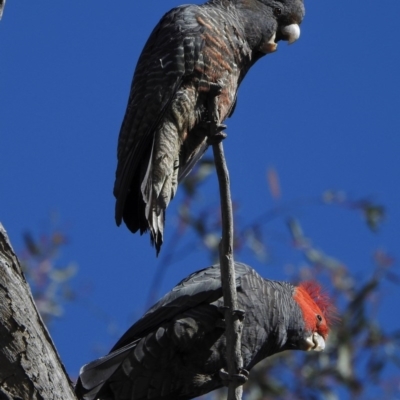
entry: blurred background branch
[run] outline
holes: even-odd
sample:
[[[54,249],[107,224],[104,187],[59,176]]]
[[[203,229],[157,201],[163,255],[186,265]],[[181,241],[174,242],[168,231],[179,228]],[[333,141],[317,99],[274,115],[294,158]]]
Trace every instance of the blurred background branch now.
[[[53,226],[50,231],[44,233],[37,237],[32,233],[28,231],[23,234],[23,238],[24,246],[19,255],[21,266],[24,273],[31,287],[32,293],[39,311],[44,321],[48,325],[52,322],[55,317],[59,317],[63,315],[65,302],[74,300],[76,296],[71,285],[71,280],[75,275],[77,271],[77,265],[71,261],[66,264],[60,263],[59,259],[62,252],[63,247],[68,243],[66,233],[59,227]]]

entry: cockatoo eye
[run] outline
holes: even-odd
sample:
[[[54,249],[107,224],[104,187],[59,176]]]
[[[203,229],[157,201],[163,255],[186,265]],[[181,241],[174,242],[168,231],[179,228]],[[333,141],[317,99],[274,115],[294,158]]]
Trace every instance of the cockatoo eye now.
[[[322,322],[323,319],[321,315],[317,314],[316,317],[319,322]]]
[[[278,7],[274,8],[274,15],[277,16],[281,15],[282,13],[282,9]]]

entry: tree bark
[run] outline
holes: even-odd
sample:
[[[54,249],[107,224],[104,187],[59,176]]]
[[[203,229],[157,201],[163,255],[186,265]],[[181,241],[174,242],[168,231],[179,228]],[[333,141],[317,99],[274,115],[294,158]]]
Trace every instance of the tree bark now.
[[[59,399],[65,400],[76,399],[73,387],[50,336],[35,305],[29,286],[26,281],[19,262],[13,250],[4,227],[0,224],[0,399],[47,400]]]

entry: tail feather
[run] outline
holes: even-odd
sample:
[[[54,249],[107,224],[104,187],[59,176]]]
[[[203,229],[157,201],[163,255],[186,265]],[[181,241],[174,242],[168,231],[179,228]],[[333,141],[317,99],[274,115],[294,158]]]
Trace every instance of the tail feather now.
[[[151,234],[151,242],[155,247],[157,256],[158,256],[163,242],[163,238],[165,218],[165,209],[158,210],[153,208],[148,217],[148,221],[149,227]]]
[[[131,185],[131,189],[128,193],[123,213],[123,219],[129,230],[134,233],[138,231],[142,234],[150,230],[151,236],[151,242],[156,248],[157,256],[161,248],[163,241],[163,237],[165,217],[165,212],[166,206],[163,200],[160,201],[160,197],[156,198],[153,188],[152,170],[150,161],[144,174],[136,174],[133,179]]]
[[[81,368],[79,378],[75,387],[75,391],[79,399],[88,400],[93,400],[97,399],[101,392],[105,383],[108,381],[129,354],[132,348],[136,347],[138,341],[134,341],[126,346],[111,353],[101,358],[87,364]]]
[[[160,202],[160,195],[155,192],[153,182],[153,170],[152,166],[153,162],[153,149],[152,149],[150,158],[140,189],[142,198],[145,205],[144,211],[144,215],[148,229],[150,230],[151,236],[150,235],[151,242],[156,248],[157,256],[159,253],[163,241],[163,237],[166,205]]]
[[[142,194],[140,190],[140,176],[138,175],[133,178],[131,185],[131,188],[128,193],[126,198],[125,205],[122,216],[125,223],[129,230],[134,233],[139,230],[141,234],[145,233],[148,229],[148,223],[145,214],[146,203],[144,202]]]
[[[195,115],[188,122],[186,114],[196,105],[197,94],[194,89],[186,94],[187,89],[183,89],[172,103],[170,108],[165,114],[163,120],[152,135],[152,141],[147,143],[146,151],[141,154],[131,153],[130,157],[125,164],[125,169],[118,173],[123,177],[118,179],[114,192],[117,198],[116,217],[117,224],[121,223],[121,215],[128,228],[134,233],[140,230],[141,234],[149,230],[151,234],[151,242],[156,248],[157,256],[163,243],[163,238],[166,209],[176,193],[179,181],[188,174],[197,161],[201,157],[208,146],[202,128],[194,132],[191,131],[195,122]],[[183,143],[187,143],[188,131],[191,136],[190,142],[183,150]]]
[[[179,151],[181,143],[176,125],[167,118],[159,128],[152,145],[148,163],[146,169],[140,188],[142,197],[145,204],[145,215],[151,235],[151,242],[155,245],[157,254],[159,253],[163,240],[165,216],[165,211],[171,199],[173,198],[176,191],[178,182],[177,177],[179,165]]]

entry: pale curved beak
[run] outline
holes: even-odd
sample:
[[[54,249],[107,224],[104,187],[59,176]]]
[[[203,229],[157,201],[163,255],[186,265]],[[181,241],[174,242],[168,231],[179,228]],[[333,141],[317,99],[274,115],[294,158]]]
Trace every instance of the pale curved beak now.
[[[323,351],[325,348],[325,341],[323,337],[316,332],[314,332],[311,336],[306,339],[306,351],[312,351],[310,350],[317,351]]]
[[[292,25],[288,25],[281,28],[281,33],[285,39],[283,40],[287,40],[289,45],[290,44],[291,44],[298,40],[300,36],[300,28],[298,24],[290,24]]]

